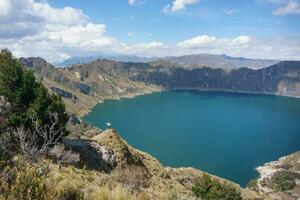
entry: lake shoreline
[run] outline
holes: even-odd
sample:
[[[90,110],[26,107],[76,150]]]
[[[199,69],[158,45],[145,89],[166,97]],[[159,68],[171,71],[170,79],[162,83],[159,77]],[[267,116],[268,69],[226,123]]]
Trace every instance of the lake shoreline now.
[[[145,94],[140,93],[137,95],[138,94],[127,96],[129,95],[117,98],[110,99],[106,99],[100,103],[101,104],[107,101],[104,101],[107,100],[119,100],[130,99],[135,97],[142,96],[149,94],[165,92],[170,92],[171,96],[167,96],[166,98],[171,98],[175,97],[176,93],[171,94],[173,93],[171,92],[181,91],[194,92],[192,91],[207,92],[216,92],[220,93],[221,96],[227,98],[234,98],[235,95],[231,96],[232,95],[222,95],[222,93],[229,93],[244,94],[248,94],[252,95],[252,94],[256,95],[271,96],[277,97],[282,95],[266,94],[261,94],[245,92],[228,91],[220,90],[214,90],[216,91],[208,90],[199,90],[188,88],[175,88],[177,89],[167,90],[163,90],[149,93]],[[119,132],[124,133],[126,134],[122,136],[127,136],[126,135],[127,133],[134,132],[131,128],[136,128],[129,124],[127,124],[127,127],[132,127],[129,129],[121,128]],[[165,164],[173,167],[186,166],[192,166],[196,168],[201,169],[203,170],[204,169],[198,166],[189,164],[189,162],[187,162],[187,164],[178,165],[176,166],[172,164],[168,163]],[[141,146],[136,145],[136,143],[128,138],[126,137],[125,137],[126,139],[127,140],[132,144],[138,148],[141,149]],[[103,118],[104,119],[110,121],[110,119],[112,123],[116,125],[114,122],[118,122],[112,118],[111,114],[107,119]],[[259,165],[261,165],[269,161],[274,159],[274,157],[270,159],[265,159],[264,161],[259,163]],[[155,101],[155,98],[157,98],[157,94],[152,97],[149,98],[153,100],[151,101]],[[90,122],[96,126],[99,127],[103,127],[102,125],[98,125],[93,122],[88,120]],[[158,155],[160,155],[156,153],[155,156],[156,157],[163,162],[165,161],[161,159]],[[143,151],[149,152],[153,154],[154,153],[148,150],[150,149],[143,149]],[[112,110],[111,112],[116,114],[113,115],[120,115],[118,114],[117,114],[116,110]],[[255,165],[249,165],[253,171]],[[272,98],[267,98],[268,101],[268,99],[272,101],[273,101]],[[185,131],[189,132],[193,132],[194,131],[188,130]],[[112,102],[108,102],[109,105],[114,103]],[[98,117],[96,117],[98,122],[100,122]],[[144,106],[139,104],[142,107],[139,107],[139,109]],[[245,186],[245,182],[241,185]],[[262,100],[265,101],[266,101],[264,97]],[[101,110],[97,111],[95,109],[96,113],[100,111]],[[153,115],[149,114],[150,118]],[[245,101],[246,100],[241,99],[241,101]],[[136,129],[140,131],[141,133],[141,129]],[[158,138],[156,138],[156,141],[160,139]],[[131,102],[131,100],[129,101],[124,101],[127,102]],[[168,101],[164,101],[162,102],[167,102],[168,105]],[[246,104],[242,104],[244,105],[246,105],[248,104],[245,102]],[[131,108],[131,110],[134,110],[134,108]],[[227,104],[230,105],[235,105],[233,104]],[[102,121],[101,124],[104,124]],[[287,152],[290,153],[291,153],[291,151]],[[94,113],[94,117],[96,116]],[[287,100],[282,99],[285,101]],[[225,178],[227,177],[222,176]],[[240,96],[243,97],[243,95]],[[247,97],[247,95],[244,96]],[[139,100],[138,100],[139,102],[141,101]],[[160,101],[161,100],[157,101],[160,102]],[[209,102],[211,101],[209,100],[208,100]],[[104,112],[105,113],[109,112],[107,111],[108,112]],[[84,119],[87,120],[87,118]],[[156,124],[155,121],[154,124]],[[103,114],[103,111],[101,111],[102,112]]]
[[[117,100],[128,99],[132,99],[139,96],[149,95],[151,94],[163,92],[182,91],[190,91],[209,92],[215,92],[234,93],[240,94],[259,95],[273,96],[284,97],[299,99],[300,101],[300,96],[285,95],[277,93],[256,92],[243,91],[229,90],[215,89],[211,89],[191,88],[185,87],[183,88],[161,89],[145,92],[136,93],[128,94],[121,95],[112,97],[105,97],[103,98],[99,101],[91,106],[88,111],[84,112],[80,117],[83,118],[87,116],[93,109],[93,108],[99,104],[101,104],[105,102],[103,101],[110,100]]]

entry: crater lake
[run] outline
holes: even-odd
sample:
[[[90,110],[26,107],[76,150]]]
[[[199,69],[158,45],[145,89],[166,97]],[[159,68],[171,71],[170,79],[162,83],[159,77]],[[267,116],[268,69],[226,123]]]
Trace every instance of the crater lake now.
[[[149,153],[155,157],[164,165],[174,167],[193,167],[230,180],[245,186],[250,179],[256,178],[257,174],[255,168],[267,162],[275,160],[284,155],[300,150],[300,99],[276,96],[219,92],[205,92],[182,90],[184,91],[169,91],[139,96],[132,99],[108,100],[96,106],[84,119],[93,125],[102,129],[106,128],[105,122],[111,122],[114,129],[134,147]]]

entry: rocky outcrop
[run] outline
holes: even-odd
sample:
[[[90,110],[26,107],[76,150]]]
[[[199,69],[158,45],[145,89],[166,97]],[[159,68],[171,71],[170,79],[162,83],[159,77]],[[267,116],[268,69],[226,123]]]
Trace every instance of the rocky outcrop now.
[[[103,146],[91,141],[79,139],[66,139],[65,138],[64,143],[67,149],[72,149],[73,152],[79,153],[80,157],[80,161],[79,165],[84,166],[86,169],[103,171],[107,172],[112,170],[116,165],[116,159],[114,154],[112,150],[108,149],[104,146]]]
[[[259,174],[259,179],[250,181],[249,187],[259,192],[260,195],[267,199],[288,200],[300,199],[300,151],[284,157],[279,159],[279,160],[267,163],[263,166],[258,167],[257,170]]]
[[[62,89],[54,87],[51,87],[52,90],[62,97],[74,100],[79,99],[76,97],[77,96],[73,94]]]
[[[110,149],[113,151],[116,158],[117,159],[118,167],[124,167],[128,165],[141,166],[147,169],[148,172],[152,175],[157,174],[162,168],[162,166],[159,161],[148,154],[137,150],[132,147],[116,133],[116,131],[112,129],[108,129],[108,130],[102,132],[102,133],[95,136],[91,138],[91,140],[96,142],[101,145],[107,147],[105,148]]]
[[[229,71],[221,69],[214,69],[206,67],[199,69],[186,70],[182,68],[174,67],[164,71],[157,69],[148,70],[145,72],[137,74],[133,79],[139,81],[160,85],[168,89],[183,89],[214,90],[226,91],[243,92],[267,94],[276,94],[290,96],[300,97],[300,62],[296,61],[285,61],[263,69],[255,70],[244,68],[236,69]]]
[[[147,153],[139,151],[131,146],[123,139],[119,136],[115,130],[110,129],[101,132],[90,138],[70,140],[72,139],[64,140],[67,147],[80,154],[81,164],[86,170],[97,170],[100,174],[93,178],[97,182],[92,184],[97,184],[99,179],[104,180],[108,183],[113,184],[122,184],[134,193],[144,192],[152,198],[149,199],[197,199],[191,190],[197,180],[203,176],[204,172],[193,168],[175,168],[165,167],[156,159]],[[241,188],[239,185],[218,177],[212,175],[208,175],[212,178],[222,183],[227,183],[232,185],[241,192],[244,199],[255,199],[259,197],[256,192],[246,189]],[[81,178],[85,179],[86,178],[83,174]]]

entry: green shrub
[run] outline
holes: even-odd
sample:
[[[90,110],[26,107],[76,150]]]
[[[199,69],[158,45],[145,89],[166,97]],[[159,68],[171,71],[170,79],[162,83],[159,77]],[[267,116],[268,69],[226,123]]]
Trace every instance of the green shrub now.
[[[25,200],[43,200],[50,199],[47,197],[48,191],[45,182],[44,175],[40,168],[28,165],[22,162],[22,163],[17,164],[13,167],[7,166],[2,172],[0,178],[0,198],[10,200],[20,199]]]
[[[282,191],[285,191],[293,189],[296,185],[295,179],[300,178],[299,174],[291,172],[283,171],[278,171],[280,172],[276,172],[272,177],[271,180],[274,186],[278,189]]]
[[[192,190],[198,198],[199,197],[200,197],[205,200],[216,200],[220,199],[225,200],[242,200],[241,193],[233,186],[228,183],[220,183],[220,182],[213,179],[208,175],[204,174],[196,183],[192,189]]]
[[[68,120],[68,116],[66,113],[64,104],[60,97],[54,94],[49,94],[47,89],[39,82],[36,82],[33,72],[23,67],[12,55],[8,50],[1,50],[0,55],[0,96],[5,98],[5,99],[11,106],[9,111],[4,118],[9,120],[6,125],[1,124],[0,130],[0,134],[7,132],[3,127],[7,127],[8,130],[12,130],[22,126],[27,130],[34,132],[37,125],[40,127],[50,125],[51,122],[50,113],[58,113],[58,122],[55,127],[55,130],[59,130],[65,137],[68,133],[65,127]],[[36,134],[37,142],[38,146],[41,146],[43,139],[39,134]],[[32,116],[36,119],[33,123]],[[15,144],[15,141],[11,142]]]
[[[83,191],[79,190],[79,189],[71,187],[66,187],[68,188],[63,188],[62,190],[58,192],[57,197],[57,199],[64,200],[84,200],[84,195]]]
[[[70,185],[63,185],[57,186],[56,184],[52,184],[47,180],[49,169],[40,164],[33,165],[20,157],[10,163],[0,170],[0,200],[65,200],[84,200],[84,192],[77,187],[74,187]]]
[[[247,187],[255,191],[258,191],[257,180],[258,179],[252,179],[252,181],[251,179],[247,185]]]

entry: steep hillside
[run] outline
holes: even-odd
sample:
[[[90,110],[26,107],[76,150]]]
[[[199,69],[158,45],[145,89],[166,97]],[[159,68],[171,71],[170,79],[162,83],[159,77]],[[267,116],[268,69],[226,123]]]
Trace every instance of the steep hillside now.
[[[26,66],[34,71],[37,77],[43,80],[44,84],[64,97],[70,112],[79,114],[81,116],[85,114],[97,103],[107,99],[127,97],[164,90],[186,89],[207,90],[213,90],[256,93],[300,97],[300,61],[285,61],[262,69],[256,70],[246,68],[242,68],[230,70],[216,69],[207,67],[187,69],[163,60],[159,60],[148,63],[128,63],[105,60],[96,60],[88,64],[81,64],[63,68],[56,68],[49,64],[44,60],[40,58],[21,58],[20,61]]]
[[[75,113],[82,116],[88,112],[96,104],[106,99],[112,99],[124,97],[132,97],[137,95],[149,93],[157,91],[161,91],[161,87],[156,85],[135,81],[131,79],[137,68],[141,68],[146,69],[147,64],[142,64],[142,67],[137,63],[121,63],[113,61],[103,60],[97,60],[87,65],[74,65],[73,67],[61,68],[56,68],[41,58],[21,58],[20,61],[30,69],[34,71],[36,76],[50,89],[62,96],[67,106],[68,111],[71,113]]]
[[[266,68],[255,70],[244,68],[236,69],[229,71],[221,69],[214,69],[206,67],[198,69],[187,70],[182,68],[168,68],[156,69],[149,68],[146,72],[134,75],[133,79],[137,81],[145,82],[160,85],[168,89],[178,89],[185,88],[203,90],[216,90],[227,91],[244,92],[268,94],[272,94],[300,97],[300,61],[284,61]]]

